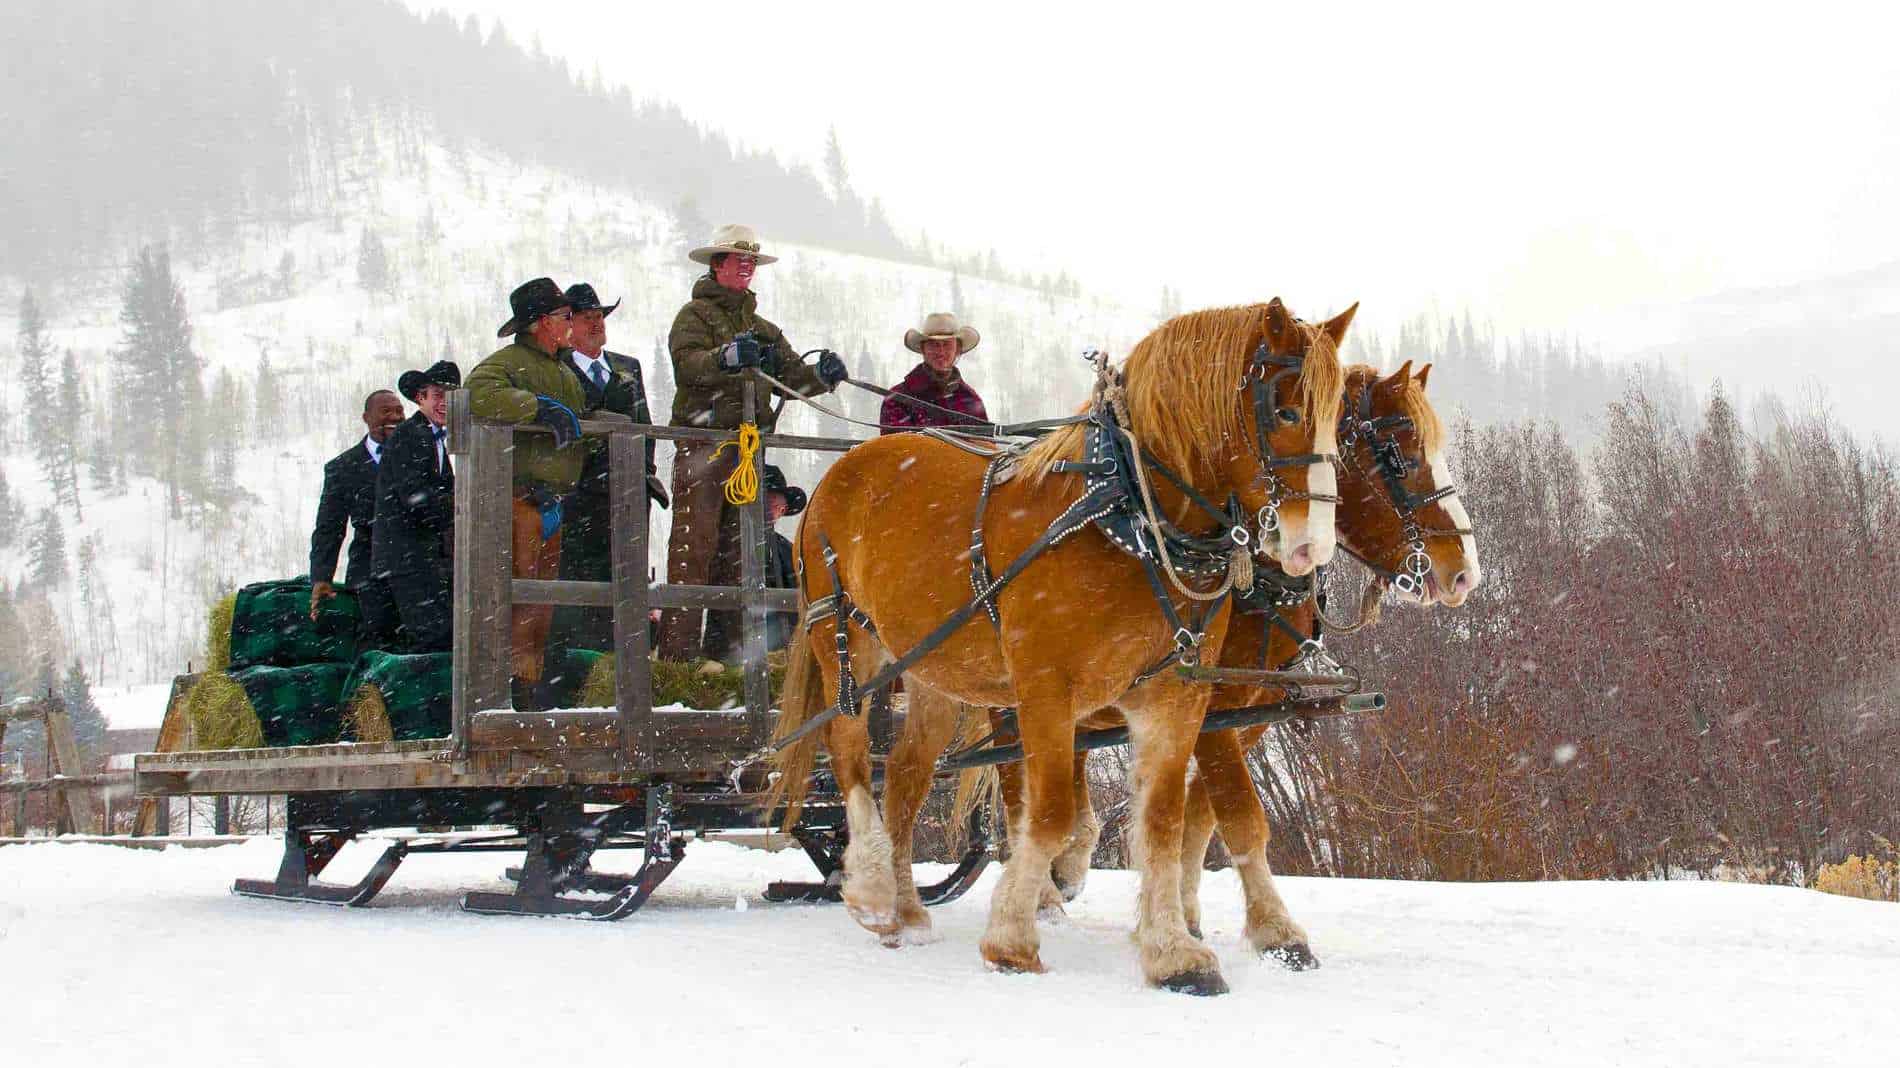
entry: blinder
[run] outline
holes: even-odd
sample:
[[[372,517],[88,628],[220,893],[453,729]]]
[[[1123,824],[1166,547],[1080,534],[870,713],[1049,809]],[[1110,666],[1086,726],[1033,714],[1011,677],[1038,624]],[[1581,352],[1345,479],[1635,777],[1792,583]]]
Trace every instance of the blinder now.
[[[1374,467],[1385,490],[1387,504],[1400,519],[1404,531],[1399,543],[1409,550],[1400,565],[1403,570],[1394,571],[1350,549],[1346,550],[1400,593],[1414,597],[1422,594],[1433,564],[1425,545],[1428,538],[1472,535],[1470,528],[1427,529],[1420,526],[1415,513],[1456,493],[1455,486],[1442,486],[1424,495],[1414,494],[1403,481],[1417,471],[1422,461],[1408,457],[1396,434],[1399,429],[1416,429],[1414,421],[1402,412],[1375,418],[1372,414],[1373,384],[1368,384],[1360,394],[1356,412],[1342,414],[1339,436],[1342,462],[1353,465],[1357,446],[1364,441],[1371,453]],[[1374,555],[1385,556],[1385,550]]]

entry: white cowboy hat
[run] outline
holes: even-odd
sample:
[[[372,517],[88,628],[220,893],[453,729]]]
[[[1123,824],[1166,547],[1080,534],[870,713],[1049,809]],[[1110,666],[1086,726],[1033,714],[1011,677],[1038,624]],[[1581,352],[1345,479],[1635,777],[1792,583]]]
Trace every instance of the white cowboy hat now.
[[[759,240],[753,227],[742,224],[726,224],[716,228],[708,245],[693,249],[689,254],[689,260],[710,266],[714,255],[733,253],[754,256],[759,266],[777,262],[777,257],[761,253]]]
[[[980,343],[980,334],[972,327],[960,324],[955,314],[939,312],[927,315],[919,329],[907,330],[904,339],[905,346],[912,351],[922,353],[924,340],[951,338],[957,339],[959,354],[967,353]]]

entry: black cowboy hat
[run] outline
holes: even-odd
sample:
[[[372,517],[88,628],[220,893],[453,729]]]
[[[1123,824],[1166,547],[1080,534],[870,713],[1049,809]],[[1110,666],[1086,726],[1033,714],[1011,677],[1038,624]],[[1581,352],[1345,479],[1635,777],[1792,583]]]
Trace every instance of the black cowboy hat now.
[[[808,501],[807,493],[801,488],[788,485],[786,477],[779,467],[772,465],[765,465],[763,487],[765,493],[778,492],[785,496],[787,504],[785,517],[795,516],[803,511]]]
[[[451,389],[460,388],[462,376],[458,365],[450,361],[445,360],[437,362],[425,371],[409,370],[402,373],[398,381],[398,391],[411,402],[417,402],[417,394],[425,387],[432,384]]]
[[[544,277],[531,280],[516,288],[509,296],[513,316],[498,329],[497,337],[506,337],[523,331],[536,319],[570,305],[569,299],[552,279]]]
[[[571,309],[577,313],[599,309],[604,317],[612,314],[619,304],[619,300],[609,307],[601,304],[594,288],[589,283],[578,283],[567,288],[565,296]]]

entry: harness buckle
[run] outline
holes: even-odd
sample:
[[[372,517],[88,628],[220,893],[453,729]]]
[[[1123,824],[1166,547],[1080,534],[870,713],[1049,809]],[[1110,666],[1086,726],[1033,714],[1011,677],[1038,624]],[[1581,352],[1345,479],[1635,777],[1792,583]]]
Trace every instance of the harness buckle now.
[[[1199,665],[1202,635],[1196,634],[1184,625],[1175,630],[1173,638],[1179,652],[1180,662],[1186,666],[1193,667]]]
[[[1244,548],[1250,545],[1252,540],[1251,535],[1244,525],[1236,524],[1229,528],[1229,538],[1236,546]]]

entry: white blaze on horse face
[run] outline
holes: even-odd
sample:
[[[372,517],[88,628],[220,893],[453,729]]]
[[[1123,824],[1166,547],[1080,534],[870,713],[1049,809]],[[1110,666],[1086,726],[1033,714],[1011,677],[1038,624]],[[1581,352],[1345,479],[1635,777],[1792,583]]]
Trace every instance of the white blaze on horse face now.
[[[1451,576],[1440,578],[1441,585],[1449,592],[1449,579],[1454,579],[1461,569],[1470,578],[1466,593],[1478,586],[1482,580],[1482,575],[1475,538],[1472,534],[1459,535],[1458,541],[1463,561],[1463,568],[1454,570]],[[1439,502],[1455,528],[1472,530],[1469,516],[1459,496],[1455,492]],[[1444,453],[1438,452],[1427,457],[1434,492],[1449,482],[1450,470]]]
[[[1280,532],[1280,562],[1290,575],[1300,575],[1331,562],[1337,550],[1336,506],[1331,499],[1307,501],[1305,530],[1284,523]],[[1307,493],[1316,498],[1337,497],[1338,488],[1335,467],[1329,461],[1306,466]],[[1331,455],[1337,452],[1336,432],[1330,424],[1319,428],[1313,437],[1312,450],[1317,453]],[[1308,549],[1301,560],[1293,560],[1303,545]]]

